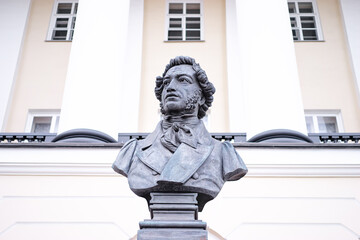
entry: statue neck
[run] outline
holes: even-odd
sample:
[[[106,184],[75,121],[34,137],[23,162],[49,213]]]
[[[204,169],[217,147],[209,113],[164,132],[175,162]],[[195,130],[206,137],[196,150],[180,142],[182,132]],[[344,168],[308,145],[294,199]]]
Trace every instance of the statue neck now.
[[[191,114],[186,114],[177,116],[171,115],[164,115],[164,122],[167,123],[176,123],[190,125],[195,125],[199,123],[200,121],[200,119],[198,117]]]

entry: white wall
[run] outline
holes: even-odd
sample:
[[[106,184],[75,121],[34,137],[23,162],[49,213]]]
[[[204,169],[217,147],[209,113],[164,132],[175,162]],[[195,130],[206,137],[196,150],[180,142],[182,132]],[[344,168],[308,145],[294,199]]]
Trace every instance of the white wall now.
[[[260,239],[264,237],[271,239],[345,240],[349,239],[356,240],[360,237],[360,163],[358,147],[288,147],[258,147],[240,147],[236,148],[249,168],[249,174],[237,182],[227,182],[217,198],[207,204],[199,217],[212,229],[227,239]],[[31,238],[32,239],[99,239],[99,236],[106,236],[106,239],[128,239],[134,236],[138,229],[138,222],[149,218],[146,201],[136,196],[129,190],[127,180],[110,169],[120,147],[67,147],[49,148],[43,145],[36,147],[16,147],[2,145],[0,153],[0,240]]]
[[[0,131],[4,131],[5,127],[5,124],[8,112],[8,107],[11,102],[12,91],[16,77],[17,68],[22,47],[23,40],[25,33],[28,15],[31,3],[31,0],[14,0],[10,1],[6,0],[0,0],[0,31],[2,34],[0,41],[0,83]]]
[[[227,42],[229,69],[229,111],[231,116],[230,123],[230,132],[246,132],[249,138],[258,133],[272,129],[290,129],[306,133],[305,122],[296,62],[294,46],[292,37],[286,0],[277,1],[259,0],[261,1],[241,0],[232,1],[228,0],[227,14],[229,14],[227,24],[232,26],[227,29],[227,37],[233,38]],[[231,23],[230,15],[237,20],[237,24]],[[237,26],[237,34],[231,32]],[[232,45],[236,44],[240,45],[238,49]],[[245,121],[238,120],[245,117]],[[243,100],[244,106],[240,105]],[[244,126],[241,125],[244,121]]]
[[[353,66],[353,69],[357,86],[357,91],[359,99],[360,104],[360,23],[360,1],[354,0],[340,0],[340,4],[344,23],[345,30],[347,37],[349,49],[349,54],[351,58]]]
[[[141,68],[142,24],[142,1],[126,1],[108,0],[100,2],[93,0],[79,1],[76,30],[74,34],[64,94],[59,132],[77,128],[88,128],[102,131],[116,138],[119,131],[137,131],[140,73]]]

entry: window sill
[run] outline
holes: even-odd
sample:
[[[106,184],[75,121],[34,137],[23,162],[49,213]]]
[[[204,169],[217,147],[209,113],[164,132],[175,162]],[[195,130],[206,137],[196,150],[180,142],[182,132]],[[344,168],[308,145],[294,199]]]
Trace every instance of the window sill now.
[[[193,42],[205,42],[205,40],[164,40],[165,43],[172,43],[172,42],[176,43],[180,43]]]
[[[292,40],[295,42],[325,42],[325,40]]]
[[[72,40],[45,40],[45,42],[72,42]]]

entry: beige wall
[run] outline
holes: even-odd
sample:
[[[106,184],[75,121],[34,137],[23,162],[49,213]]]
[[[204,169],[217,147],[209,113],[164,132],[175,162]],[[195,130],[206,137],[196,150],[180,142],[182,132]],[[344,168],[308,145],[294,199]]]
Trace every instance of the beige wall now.
[[[339,4],[337,0],[317,0],[324,39],[324,42],[296,42],[295,46],[303,99],[304,109],[337,109],[341,110],[345,132],[360,132],[360,109],[358,100],[356,94],[356,88],[347,52],[346,40],[344,34],[340,9]]]
[[[45,42],[48,29],[54,1],[52,0],[33,0],[32,3],[22,55],[20,58],[19,71],[14,90],[11,108],[7,125],[4,131],[11,132],[23,132],[26,124],[27,114],[29,109],[60,109],[61,107],[64,84],[66,76],[68,60],[71,44],[70,42]]]
[[[204,221],[224,239],[233,240],[274,239],[348,240],[358,239],[359,229],[359,190],[356,186],[360,184],[359,178],[252,178],[246,177],[237,182],[227,183],[218,197],[206,205],[199,218]],[[146,201],[132,193],[128,187],[126,179],[115,175],[108,176],[0,176],[0,194],[2,198],[0,224],[0,240],[23,239],[130,239],[137,233],[139,221],[149,218]]]
[[[164,42],[165,34],[166,0],[144,0],[144,22],[142,72],[139,131],[152,131],[159,118],[158,112],[155,111],[159,108],[159,104],[155,97],[153,90],[155,86],[155,81],[156,77],[162,74],[166,65],[171,58],[180,55],[187,55],[193,57],[202,67],[207,72],[209,80],[214,84],[217,90],[215,94],[215,100],[211,112],[209,120],[209,131],[228,131],[228,116],[227,93],[226,57],[225,20],[225,2],[216,0],[207,0],[203,2],[204,18],[204,42]]]
[[[228,240],[257,240],[261,239],[276,240],[359,240],[360,230],[360,148],[344,144],[342,148],[327,146],[309,147],[299,147],[276,144],[272,146],[243,146],[235,148],[249,169],[248,175],[238,181],[226,182],[219,195],[207,204],[199,216],[211,228]],[[138,222],[150,217],[145,199],[136,196],[129,188],[127,179],[114,172],[111,166],[117,155],[120,147],[57,147],[35,146],[31,148],[11,145],[2,145],[0,152],[0,240],[25,239],[80,239],[129,239],[134,236],[139,228]]]
[[[170,58],[180,55],[188,55],[194,57],[208,73],[209,80],[214,83],[217,90],[209,121],[209,130],[213,132],[228,131],[228,110],[226,60],[225,17],[225,1],[209,0],[204,1],[204,42],[165,42],[165,34],[166,0],[144,0],[144,18],[141,95],[139,114],[139,131],[151,132],[159,119],[158,109],[159,104],[154,95],[153,91],[156,76],[161,75]],[[360,111],[346,45],[339,5],[337,0],[317,0],[324,38],[324,42],[296,42],[295,47],[304,104],[304,109],[341,109],[344,125],[344,130],[348,132],[360,132]],[[10,132],[24,132],[28,109],[60,109],[71,44],[70,42],[45,42],[54,0],[33,0],[22,55],[20,59],[18,76],[16,82],[9,117],[5,131]]]

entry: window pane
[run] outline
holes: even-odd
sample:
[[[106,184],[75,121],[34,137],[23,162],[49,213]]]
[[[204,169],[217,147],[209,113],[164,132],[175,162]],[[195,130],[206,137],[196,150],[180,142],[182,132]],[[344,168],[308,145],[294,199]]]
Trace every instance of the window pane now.
[[[293,40],[300,40],[299,31],[298,29],[293,29],[292,32],[293,36]]]
[[[65,30],[54,30],[53,33],[52,40],[66,40],[67,31]]]
[[[306,125],[308,133],[313,133],[315,132],[314,127],[313,117],[309,116],[304,117],[306,118]]]
[[[200,40],[200,31],[186,31],[186,40]]]
[[[315,22],[315,18],[311,16],[306,16],[308,17],[300,17],[301,21],[301,24],[302,28],[316,28]]]
[[[71,30],[70,33],[69,40],[73,40],[73,38],[74,30]]]
[[[288,2],[288,7],[289,13],[295,13],[296,12],[295,3],[293,2]]]
[[[36,133],[49,133],[50,131],[50,124],[42,123],[39,123],[35,124],[33,132]]]
[[[295,18],[293,17],[290,18],[291,26],[292,27],[297,27],[297,23]]]
[[[57,10],[57,14],[70,14],[71,12],[72,7],[72,3],[59,3],[58,6]]]
[[[67,28],[69,19],[67,18],[57,18],[56,20],[55,27],[58,28]]]
[[[182,31],[180,30],[176,31],[172,30],[169,30],[168,33],[168,40],[182,40]]]
[[[186,28],[189,29],[200,29],[200,18],[186,18]]]
[[[77,14],[78,7],[78,3],[75,3],[74,10],[74,14]]]
[[[190,3],[192,4],[188,3],[190,4],[186,4],[186,13],[189,14],[200,14],[200,3],[194,3],[196,4]]]
[[[170,18],[169,23],[169,27],[172,28],[181,28],[182,26],[182,19],[180,18]]]
[[[303,36],[304,40],[317,40],[318,38],[317,39],[317,34],[316,30],[303,30]]]
[[[302,28],[316,28],[315,23],[316,22],[301,22]]]
[[[170,3],[169,6],[169,14],[182,14],[183,12],[183,4],[181,3]]]
[[[54,128],[54,132],[57,133],[58,131],[59,122],[60,116],[57,116],[56,119]]]
[[[76,28],[75,27],[76,19],[76,17],[73,17],[72,20],[71,30],[72,29]]]
[[[320,117],[320,116],[316,118],[318,119],[319,131],[321,133],[334,133],[338,132],[338,128],[337,124],[336,117]]]
[[[52,117],[34,117],[33,121],[32,128],[31,132],[38,133],[48,133],[50,130],[51,123]]]
[[[311,2],[299,2],[298,4],[300,14],[301,13],[313,13],[313,7]]]

